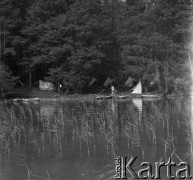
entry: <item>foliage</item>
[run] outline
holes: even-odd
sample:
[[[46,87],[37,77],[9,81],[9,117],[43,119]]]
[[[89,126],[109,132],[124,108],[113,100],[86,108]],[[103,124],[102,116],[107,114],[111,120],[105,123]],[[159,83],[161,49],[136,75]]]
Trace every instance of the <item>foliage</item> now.
[[[123,49],[122,54],[124,71],[128,72],[134,76],[140,77],[149,84],[156,78],[157,71],[159,71],[160,77],[158,80],[160,86],[160,90],[167,89],[166,80],[173,78],[171,77],[179,78],[186,77],[186,79],[190,79],[188,73],[191,71],[187,67],[188,58],[187,57],[187,50],[185,46],[189,41],[191,34],[189,28],[191,20],[190,19],[192,16],[191,9],[188,2],[180,1],[163,1],[159,1],[152,1],[146,4],[141,1],[135,1],[135,3],[129,4],[126,8],[125,15],[128,20],[124,22],[123,27],[122,40],[123,38],[122,45]]]
[[[11,73],[7,67],[3,66],[0,63],[0,97],[4,97],[6,94],[7,93],[11,91],[14,87],[14,83],[16,79],[17,78],[13,77]]]
[[[188,56],[188,51],[191,57],[192,53],[189,47],[191,43],[192,7],[190,0],[129,0],[123,1],[115,0],[111,1],[107,0],[32,0],[28,2],[23,0],[2,0],[0,3],[0,28],[1,60],[11,69],[15,76],[20,76],[21,80],[31,85],[40,79],[48,79],[54,83],[61,82],[65,85],[77,90],[87,86],[90,80],[93,76],[102,81],[108,77],[120,79],[120,82],[124,82],[129,75],[136,79],[140,78],[147,89],[151,89],[150,84],[157,84],[156,89],[167,92],[169,88],[176,88],[175,82],[176,78],[190,80],[190,70]],[[182,80],[182,85],[187,86]]]

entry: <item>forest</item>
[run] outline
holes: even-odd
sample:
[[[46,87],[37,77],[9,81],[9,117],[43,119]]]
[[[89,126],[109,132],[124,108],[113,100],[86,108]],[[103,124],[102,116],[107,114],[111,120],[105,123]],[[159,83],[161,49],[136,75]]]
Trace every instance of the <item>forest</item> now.
[[[84,92],[92,78],[96,78],[100,82],[104,82],[107,77],[115,79],[118,85],[123,85],[129,76],[137,80],[141,79],[144,91],[149,91],[153,85],[156,90],[166,93],[170,91],[177,91],[188,92],[192,83],[192,63],[193,53],[192,44],[193,6],[191,0],[0,0],[0,94],[12,90],[21,84],[31,87],[36,87],[39,80],[49,81],[57,85],[58,81],[78,92]]]

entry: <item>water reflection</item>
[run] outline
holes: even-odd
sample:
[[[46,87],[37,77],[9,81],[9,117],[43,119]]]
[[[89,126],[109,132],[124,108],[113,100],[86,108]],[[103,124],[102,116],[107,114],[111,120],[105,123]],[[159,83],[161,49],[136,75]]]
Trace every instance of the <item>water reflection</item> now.
[[[137,171],[140,162],[147,161],[152,163],[162,161],[167,162],[169,157],[178,164],[181,160],[192,164],[193,153],[192,148],[193,131],[192,120],[192,101],[184,98],[178,98],[176,99],[162,99],[155,101],[146,101],[141,99],[125,100],[118,101],[117,99],[105,101],[68,101],[64,102],[60,101],[54,101],[42,102],[35,104],[32,102],[25,104],[20,103],[14,104],[9,101],[0,103],[0,147],[2,158],[0,168],[1,179],[7,180],[18,179],[18,180],[30,178],[39,179],[96,179],[100,180],[105,179],[114,179],[115,172],[114,159],[117,156],[139,157],[134,167]],[[167,179],[164,169],[162,172],[163,177]]]

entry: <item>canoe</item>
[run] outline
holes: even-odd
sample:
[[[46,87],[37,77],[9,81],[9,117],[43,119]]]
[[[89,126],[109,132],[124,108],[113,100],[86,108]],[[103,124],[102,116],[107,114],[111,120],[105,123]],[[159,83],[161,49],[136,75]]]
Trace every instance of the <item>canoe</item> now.
[[[100,95],[102,96],[97,96],[96,98],[97,100],[101,99],[99,100],[104,99],[119,98],[122,99],[131,98],[135,98],[150,99],[154,99],[161,98],[161,95],[155,94],[129,94],[125,95],[114,95],[116,96],[108,95],[104,96]]]
[[[32,98],[31,101],[40,101],[40,98],[39,98],[35,97],[37,98]]]
[[[26,103],[33,102],[35,103],[40,102],[40,98],[36,98],[38,97],[34,98],[26,98],[22,99],[22,102],[28,104]]]
[[[14,101],[12,102],[17,103],[21,101],[22,100],[18,98],[12,100]]]
[[[141,94],[141,97],[144,98],[159,98],[161,96],[157,94]]]
[[[108,95],[110,96],[96,96],[97,101],[98,100],[105,99],[110,99],[114,97],[115,96]]]
[[[123,99],[131,97],[132,96],[126,95],[120,95],[116,97],[119,97],[117,98]]]

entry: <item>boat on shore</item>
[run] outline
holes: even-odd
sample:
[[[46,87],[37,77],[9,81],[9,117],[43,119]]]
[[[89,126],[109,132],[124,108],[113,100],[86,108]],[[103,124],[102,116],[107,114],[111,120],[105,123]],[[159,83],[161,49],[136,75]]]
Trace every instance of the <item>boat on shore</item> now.
[[[97,100],[106,99],[118,98],[119,99],[135,98],[150,99],[159,99],[163,96],[159,94],[128,94],[126,95],[112,95],[114,96],[110,95],[104,95],[96,96],[96,98]]]
[[[30,102],[36,103],[40,102],[40,98],[36,97],[34,98],[22,98],[24,99],[17,98],[13,99],[13,103],[15,104],[18,103],[22,103],[26,104]]]
[[[99,95],[101,96],[96,96],[97,101],[98,100],[105,99],[111,99],[116,96],[108,95]]]

